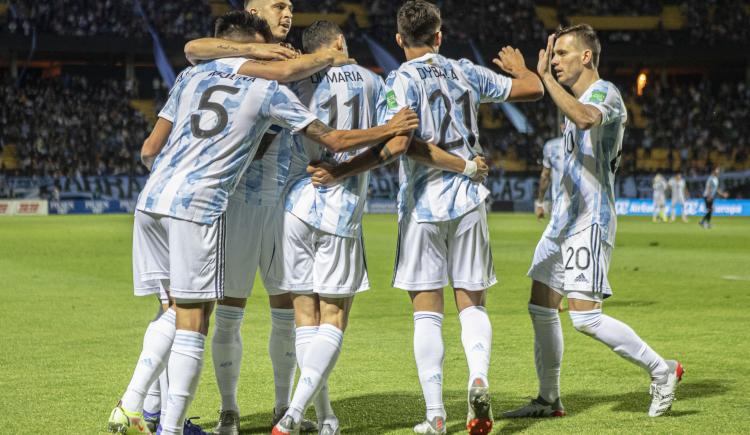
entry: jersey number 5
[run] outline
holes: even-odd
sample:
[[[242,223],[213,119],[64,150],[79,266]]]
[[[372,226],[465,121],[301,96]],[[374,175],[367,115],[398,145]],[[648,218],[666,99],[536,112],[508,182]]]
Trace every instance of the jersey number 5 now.
[[[200,127],[201,114],[193,114],[191,117],[191,131],[194,136],[202,139],[209,138],[223,131],[228,122],[228,114],[225,108],[220,103],[214,103],[209,101],[215,92],[223,92],[232,95],[239,93],[239,88],[222,85],[216,85],[206,89],[201,97],[197,110],[205,110],[215,113],[217,118],[217,122],[215,126],[209,130],[205,130]]]

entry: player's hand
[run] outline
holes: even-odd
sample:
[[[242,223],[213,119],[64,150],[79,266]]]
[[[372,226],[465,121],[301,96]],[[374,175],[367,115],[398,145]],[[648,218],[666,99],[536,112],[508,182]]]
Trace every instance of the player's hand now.
[[[335,67],[353,64],[357,63],[355,59],[349,58],[346,53],[336,49],[327,49],[327,55],[332,59],[331,66]]]
[[[720,194],[721,197],[725,199],[729,197],[729,193],[728,192],[724,192]]]
[[[551,63],[554,51],[553,46],[554,48],[555,35],[553,34],[548,37],[547,45],[546,49],[540,50],[539,54],[539,58],[537,66],[537,73],[543,77],[547,75],[552,75],[552,70]]]
[[[298,49],[294,47],[291,43],[286,42],[282,42],[278,44],[281,45],[281,46],[289,49],[292,50],[296,53],[296,56],[294,57],[298,57],[302,55],[302,52]]]
[[[336,183],[336,177],[331,173],[334,166],[329,163],[323,162],[311,162],[307,167],[307,173],[311,174],[311,179],[313,186],[318,187],[325,186],[329,186]]]
[[[405,107],[400,110],[386,125],[392,130],[392,135],[395,136],[408,135],[419,127],[419,120],[417,114],[409,108]]]
[[[298,53],[294,50],[278,44],[253,43],[251,44],[247,44],[248,50],[247,56],[254,59],[261,60],[272,60],[272,61],[293,59],[298,57]]]
[[[485,160],[483,156],[476,156],[473,160],[477,165],[477,172],[471,180],[478,183],[484,183],[487,178],[489,171],[489,167]]]
[[[508,46],[501,48],[497,58],[493,59],[493,63],[499,67],[504,71],[514,77],[518,77],[523,71],[527,70],[524,58],[520,50]]]
[[[543,202],[537,201],[535,201],[535,214],[538,220],[542,220],[545,216],[545,211]]]

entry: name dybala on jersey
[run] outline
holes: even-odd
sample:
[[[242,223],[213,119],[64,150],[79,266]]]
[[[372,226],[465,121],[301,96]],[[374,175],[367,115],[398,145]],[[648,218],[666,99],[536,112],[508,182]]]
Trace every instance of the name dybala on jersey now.
[[[275,82],[236,74],[245,59],[229,58],[214,61],[187,69],[180,74],[159,117],[174,123],[166,145],[155,161],[151,174],[138,200],[137,209],[146,212],[210,225],[225,212],[228,199],[258,148],[261,138],[272,123],[296,131],[303,129],[316,119],[289,90]]]
[[[471,159],[483,153],[479,140],[477,114],[480,103],[504,102],[511,92],[511,80],[486,68],[475,65],[466,59],[456,60],[446,58],[438,54],[431,53],[404,63],[398,70],[391,73],[386,81],[388,110],[386,121],[396,114],[402,107],[409,107],[419,115],[420,126],[415,134],[425,141],[436,144],[445,150],[464,159]],[[438,222],[456,219],[480,205],[489,194],[489,190],[481,184],[473,182],[466,176],[429,167],[403,156],[400,161],[400,189],[398,197],[400,219],[411,213],[418,222]]]
[[[611,83],[603,80],[598,80],[590,86],[579,99],[582,104],[595,106],[602,114],[601,124],[586,130],[579,130],[574,123],[566,118],[563,137],[564,157],[563,173],[560,193],[554,203],[550,221],[544,235],[550,238],[569,237],[595,224],[599,225],[602,239],[613,247],[616,233],[616,214],[614,192],[614,182],[622,151],[622,142],[627,116],[627,111],[619,90]]]
[[[319,161],[344,162],[366,150],[366,148],[333,154],[320,144],[303,137],[295,137],[297,146],[301,152],[293,153],[292,173],[290,177],[290,189],[285,201],[286,210],[312,226],[326,232],[344,237],[359,237],[361,233],[361,222],[369,184],[369,173],[365,172],[342,180],[334,186],[314,187],[305,169],[309,161]],[[328,68],[292,85],[291,89],[312,112],[331,127],[339,130],[366,129],[383,124],[386,113],[386,94],[383,80],[371,71],[356,65]]]

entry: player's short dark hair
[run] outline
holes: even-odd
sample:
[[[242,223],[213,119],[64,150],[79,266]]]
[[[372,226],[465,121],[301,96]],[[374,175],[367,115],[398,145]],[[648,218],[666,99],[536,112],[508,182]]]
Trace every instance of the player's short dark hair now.
[[[565,34],[571,34],[575,36],[579,42],[583,44],[587,48],[591,50],[592,54],[592,62],[594,67],[598,68],[601,51],[601,45],[597,35],[593,27],[584,23],[566,27],[559,27],[555,34],[556,39]]]
[[[442,22],[440,9],[435,5],[423,0],[408,0],[399,9],[397,15],[397,30],[403,39],[404,45],[408,47],[423,46],[432,46],[434,34],[440,30]]]
[[[343,33],[340,27],[336,24],[330,21],[324,20],[318,20],[313,23],[304,30],[302,36],[302,42],[303,50],[307,53],[311,53],[330,44]]]
[[[216,38],[231,39],[242,37],[251,37],[259,34],[267,41],[273,40],[273,36],[269,24],[263,19],[256,15],[250,13],[243,10],[244,11],[232,11],[228,12],[216,20],[214,33]]]

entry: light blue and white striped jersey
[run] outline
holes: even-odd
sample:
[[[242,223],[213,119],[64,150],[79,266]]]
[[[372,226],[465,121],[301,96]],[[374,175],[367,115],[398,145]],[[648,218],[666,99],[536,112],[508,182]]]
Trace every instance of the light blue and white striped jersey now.
[[[420,138],[464,159],[471,159],[483,153],[479,140],[477,116],[480,103],[501,102],[507,99],[511,90],[511,80],[464,59],[458,60],[449,59],[437,54],[431,53],[404,63],[398,70],[391,73],[386,81],[388,108],[387,121],[403,107],[409,107],[419,115],[420,127],[415,133]],[[399,219],[411,213],[418,222],[436,222],[453,220],[472,210],[482,203],[490,192],[487,188],[463,175],[428,167],[402,155],[400,168]]]
[[[627,120],[627,111],[619,90],[612,83],[599,79],[589,87],[579,99],[582,104],[595,106],[602,114],[601,124],[586,130],[579,130],[574,123],[566,118],[563,137],[564,165],[560,191],[553,205],[550,221],[544,235],[551,238],[568,237],[595,224],[600,226],[602,240],[613,246],[616,232],[616,217],[614,191],[615,173],[619,165],[624,131]]]
[[[289,90],[275,82],[235,74],[246,59],[232,58],[210,62],[191,68],[181,73],[170,93],[169,99],[159,116],[174,124],[167,143],[155,161],[151,174],[138,200],[137,210],[210,225],[225,212],[228,199],[258,148],[262,136],[272,123],[294,130],[303,129],[316,119]]]
[[[551,169],[550,197],[553,202],[559,193],[563,170],[564,161],[563,148],[563,141],[561,136],[547,141],[544,145],[543,150],[543,157],[542,161],[543,167]]]
[[[274,125],[267,133],[276,135],[261,159],[252,161],[239,184],[235,197],[244,198],[245,202],[251,205],[269,207],[277,206],[287,185],[290,172],[291,159],[293,140],[291,132],[282,129]]]
[[[304,171],[309,161],[326,160],[340,162],[348,160],[366,149],[332,154],[323,146],[307,138],[299,137],[297,145],[301,147],[303,152],[293,154],[293,172],[290,178],[290,189],[285,201],[285,209],[314,227],[326,232],[344,237],[359,237],[361,233],[361,222],[369,184],[369,173],[365,172],[345,179],[335,185],[317,188],[312,185],[310,176]],[[385,85],[382,78],[370,71],[355,64],[327,69],[294,84],[292,89],[314,114],[333,128],[341,130],[366,129],[382,124],[386,113],[386,100]]]
[[[669,179],[668,183],[671,192],[671,196],[673,201],[684,201],[685,197],[686,184],[685,179],[680,177],[679,180],[674,176]]]
[[[709,198],[715,198],[718,191],[719,185],[719,180],[717,176],[711,175],[707,180],[703,196]]]
[[[658,196],[665,197],[668,186],[666,179],[661,174],[657,174],[654,178],[652,182],[653,196]]]

